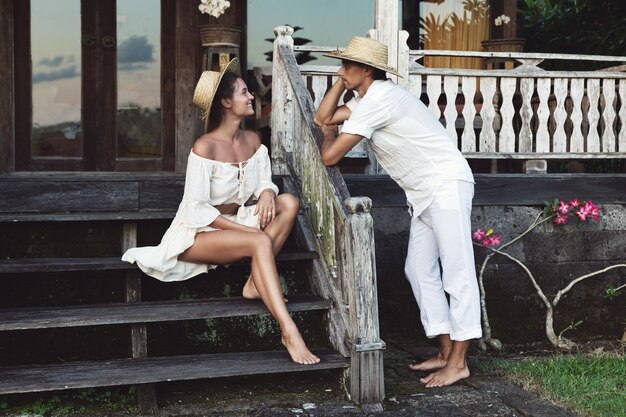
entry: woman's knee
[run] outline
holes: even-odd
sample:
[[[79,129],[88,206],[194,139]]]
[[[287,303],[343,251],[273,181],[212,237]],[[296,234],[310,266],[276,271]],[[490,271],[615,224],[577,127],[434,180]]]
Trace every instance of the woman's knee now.
[[[293,213],[297,213],[300,207],[298,198],[291,194],[286,193],[278,196],[277,199],[277,203],[279,211]]]
[[[271,237],[265,233],[256,233],[252,235],[250,241],[253,247],[253,251],[258,250],[272,250],[272,245],[273,245]]]

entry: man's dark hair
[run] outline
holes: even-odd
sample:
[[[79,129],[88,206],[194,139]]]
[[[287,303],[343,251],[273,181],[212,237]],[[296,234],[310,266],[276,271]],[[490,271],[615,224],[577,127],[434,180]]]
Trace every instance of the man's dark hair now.
[[[363,68],[365,67],[369,67],[372,71],[373,79],[376,80],[387,80],[386,71],[377,68],[366,64],[354,61],[346,60],[345,61],[351,63],[349,64],[357,65]],[[343,59],[342,62],[344,61]]]

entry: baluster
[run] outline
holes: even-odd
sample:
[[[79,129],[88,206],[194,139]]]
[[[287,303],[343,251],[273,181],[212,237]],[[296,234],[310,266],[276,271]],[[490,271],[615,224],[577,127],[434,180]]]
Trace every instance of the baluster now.
[[[416,97],[419,99],[421,97],[422,83],[422,76],[418,74],[412,74],[410,75],[409,76],[409,83],[408,88],[411,93]]]
[[[619,147],[618,152],[626,152],[626,79],[621,79],[619,82],[619,94],[621,101],[621,107],[619,111],[619,116],[621,124],[621,128],[619,134]]]
[[[522,100],[522,104],[520,110],[520,115],[522,124],[519,136],[519,148],[518,152],[523,153],[531,153],[533,150],[533,138],[531,126],[531,122],[533,115],[532,105],[531,102],[534,89],[534,78],[522,78],[520,81],[520,92]]]
[[[311,88],[313,92],[314,98],[314,108],[317,109],[321,102],[327,89],[327,75],[312,75],[311,78]]]
[[[465,101],[463,109],[463,115],[465,122],[461,140],[462,144],[461,147],[462,152],[476,152],[476,137],[474,129],[474,121],[476,114],[476,109],[474,104],[474,100],[476,91],[476,77],[462,77],[462,90]]]
[[[568,93],[568,79],[561,79],[554,79],[555,108],[553,114],[555,125],[555,131],[553,135],[553,147],[552,151],[555,153],[562,153],[567,152],[567,135],[565,131],[565,125],[567,118],[567,112],[565,108],[565,104]]]
[[[598,124],[600,117],[598,109],[598,105],[600,96],[600,79],[587,79],[587,95],[589,103],[589,107],[587,115],[588,116],[589,128],[587,136],[587,143],[586,152],[600,152],[600,140],[598,132]]]
[[[439,120],[441,116],[441,113],[438,104],[439,97],[441,93],[441,76],[437,75],[427,75],[427,93],[429,100],[429,109],[435,117]]]
[[[483,104],[480,113],[483,121],[483,125],[480,133],[479,152],[495,152],[496,148],[495,146],[496,136],[493,125],[496,114],[494,106],[494,102],[496,93],[496,77],[482,77],[480,87],[483,98]]]
[[[584,79],[572,79],[570,86],[570,96],[572,100],[572,109],[571,120],[573,124],[573,129],[570,142],[570,152],[584,152],[584,137],[582,133],[583,114],[582,111],[582,102],[584,94]]]
[[[536,152],[541,153],[550,153],[550,136],[548,126],[550,112],[548,104],[550,93],[550,89],[551,79],[547,78],[539,78],[537,81],[537,91],[539,100],[539,104],[537,108],[537,115],[538,123],[536,135]]]
[[[502,103],[500,107],[501,123],[501,127],[498,139],[498,152],[515,153],[515,134],[513,126],[513,120],[515,113],[513,103],[513,99],[516,89],[516,78],[507,78],[509,77],[500,79],[500,92],[502,99]]]
[[[616,102],[615,88],[616,84],[614,79],[604,79],[602,84],[603,106],[603,112],[604,128],[602,136],[601,152],[616,152],[616,139],[614,127],[616,116],[615,108]]]
[[[458,115],[456,108],[456,97],[458,93],[458,76],[444,76],[444,90],[446,97],[446,105],[444,112],[446,130],[457,147],[458,145],[458,136],[456,132],[456,119]]]

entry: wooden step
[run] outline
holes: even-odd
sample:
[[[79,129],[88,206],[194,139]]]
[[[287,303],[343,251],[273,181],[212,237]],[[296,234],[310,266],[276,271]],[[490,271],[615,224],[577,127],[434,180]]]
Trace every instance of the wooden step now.
[[[114,270],[135,269],[136,265],[125,262],[118,257],[97,257],[93,258],[31,258],[9,259],[0,261],[0,273],[18,273],[41,272],[61,272],[95,270]],[[318,258],[317,252],[311,251],[294,250],[281,252],[276,256],[276,261],[286,261],[309,260]]]
[[[247,300],[240,297],[173,301],[99,304],[97,305],[0,309],[0,331],[69,327],[158,322],[241,316],[264,314],[270,314],[261,300]],[[287,308],[291,312],[323,310],[332,308],[332,302],[317,296],[306,295],[288,296]]]
[[[0,368],[0,394],[22,393],[104,386],[112,386],[223,377],[290,372],[297,372],[345,368],[349,367],[349,360],[332,351],[313,351],[321,359],[320,363],[313,365],[300,365],[292,362],[286,351],[249,352],[193,355],[136,359],[120,359],[97,362],[70,362],[59,364],[36,365]]]

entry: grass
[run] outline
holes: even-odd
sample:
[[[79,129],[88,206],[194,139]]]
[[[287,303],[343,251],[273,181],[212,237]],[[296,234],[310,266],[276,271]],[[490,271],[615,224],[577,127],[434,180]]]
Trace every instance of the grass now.
[[[522,386],[526,390],[537,393],[543,398],[570,409],[582,416],[597,417],[626,417],[626,358],[620,354],[599,354],[587,355],[580,354],[576,355],[562,355],[545,358],[529,358],[516,361],[501,359],[496,359],[480,364],[481,368],[486,371],[496,372],[510,381]]]

